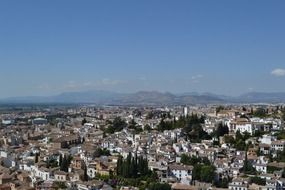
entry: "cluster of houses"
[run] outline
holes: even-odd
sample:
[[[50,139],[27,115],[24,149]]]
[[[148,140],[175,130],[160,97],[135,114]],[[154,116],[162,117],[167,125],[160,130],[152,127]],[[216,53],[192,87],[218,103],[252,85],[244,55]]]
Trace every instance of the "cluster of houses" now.
[[[19,125],[14,115],[11,124],[5,120],[1,127],[0,152],[0,190],[29,189],[51,189],[60,188],[85,190],[102,189],[115,189],[110,184],[100,179],[104,176],[111,176],[116,174],[117,161],[121,155],[125,159],[130,153],[134,155],[141,155],[147,159],[149,169],[157,174],[159,183],[169,183],[174,190],[201,189],[217,189],[213,183],[207,183],[196,180],[193,176],[194,166],[181,163],[181,156],[205,158],[215,167],[215,176],[212,181],[220,181],[224,179],[228,179],[227,189],[232,190],[246,190],[250,189],[263,190],[278,190],[285,189],[285,178],[282,174],[285,167],[285,162],[273,162],[284,149],[285,140],[275,135],[283,131],[283,123],[281,119],[276,117],[259,118],[255,117],[246,117],[246,113],[240,109],[233,108],[217,113],[212,106],[199,108],[195,107],[188,109],[182,107],[166,108],[103,108],[97,109],[83,107],[63,110],[59,111],[65,118],[56,118],[56,125],[51,125],[44,117],[26,121],[29,123]],[[157,131],[156,128],[161,120],[161,113],[169,112],[174,119],[193,113],[204,115],[206,119],[202,127],[209,134],[215,131],[218,123],[223,123],[229,130],[228,134],[218,139],[219,143],[215,144],[214,138],[209,140],[202,140],[198,143],[194,143],[189,139],[185,138],[181,128],[171,130]],[[113,134],[106,134],[103,128],[108,126],[108,122],[118,116],[129,122],[134,121],[142,128],[142,132],[134,133],[133,129],[126,128]],[[238,150],[231,145],[225,142],[225,136],[235,136],[238,131],[243,134],[248,133],[250,137],[244,143],[252,145],[246,150]],[[245,175],[242,170],[247,161],[257,172],[253,175]],[[252,177],[257,177],[265,182],[264,184],[256,184],[251,181]],[[109,155],[95,155],[98,149],[109,151]],[[68,157],[72,158],[66,169],[62,166],[63,159],[67,160]],[[120,189],[136,189],[138,188],[125,186]],[[146,125],[150,126],[151,131],[143,130]],[[81,123],[84,118],[89,122]],[[255,137],[257,131],[262,133]],[[151,111],[152,117],[148,116]],[[46,113],[45,118],[50,113]]]

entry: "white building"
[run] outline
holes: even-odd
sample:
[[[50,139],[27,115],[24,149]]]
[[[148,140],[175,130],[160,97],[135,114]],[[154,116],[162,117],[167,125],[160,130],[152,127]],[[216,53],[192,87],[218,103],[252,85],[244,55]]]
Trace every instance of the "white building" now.
[[[67,180],[67,173],[63,171],[56,171],[54,174],[55,181],[59,181],[63,182]]]
[[[188,107],[184,107],[184,115],[185,117],[188,116]]]
[[[277,141],[273,141],[271,145],[271,150],[274,151],[283,151],[284,150],[285,142],[284,140],[275,140]]]
[[[49,169],[43,167],[39,168],[36,166],[32,168],[32,176],[42,178],[40,179],[47,181],[45,180],[50,180],[50,173]]]
[[[242,133],[248,132],[248,133],[252,135],[254,132],[254,127],[252,123],[246,119],[244,118],[239,118],[237,119],[229,122],[229,127],[230,131],[236,132],[239,131]]]
[[[256,169],[257,172],[262,172],[260,173],[266,174],[267,172],[267,164],[257,163],[252,166]]]
[[[268,135],[263,135],[260,139],[259,137],[259,142],[262,144],[266,144],[271,145],[272,141],[275,141],[276,139],[276,137]]]
[[[248,182],[243,179],[239,178],[235,178],[235,180],[234,178],[230,184],[229,182],[228,189],[231,190],[248,190]]]
[[[191,166],[182,165],[172,164],[173,165],[169,165],[169,172],[170,176],[174,176],[175,177],[182,183],[186,184],[190,184],[190,183],[192,180],[192,173],[193,167]]]
[[[3,119],[2,122],[3,125],[11,125],[15,123],[15,121],[10,119]]]

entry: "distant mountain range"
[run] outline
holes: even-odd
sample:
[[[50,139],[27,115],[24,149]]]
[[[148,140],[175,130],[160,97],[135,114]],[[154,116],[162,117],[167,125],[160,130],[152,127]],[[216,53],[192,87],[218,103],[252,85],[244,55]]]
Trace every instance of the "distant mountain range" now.
[[[205,104],[211,104],[234,103],[285,103],[285,93],[281,92],[277,93],[270,93],[254,92],[248,93],[235,97],[220,95],[209,93],[187,93],[175,94],[167,92],[149,91],[141,91],[134,93],[119,93],[107,91],[96,91],[74,92],[70,92],[62,93],[58,95],[54,96],[40,96],[18,97],[5,98],[0,100],[0,103],[4,104],[11,103],[17,104],[18,103],[90,103],[103,105],[162,105]]]

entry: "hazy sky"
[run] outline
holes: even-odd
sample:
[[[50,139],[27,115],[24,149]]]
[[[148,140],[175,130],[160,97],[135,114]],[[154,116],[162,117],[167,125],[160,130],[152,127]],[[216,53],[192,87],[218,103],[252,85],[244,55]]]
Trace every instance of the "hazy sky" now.
[[[222,0],[178,0],[146,0],[140,1],[128,0],[87,0],[81,1],[65,0],[33,0],[9,0],[0,2],[0,97],[35,95],[49,95],[69,91],[76,91],[96,89],[111,90],[122,92],[133,92],[139,90],[154,90],[176,92],[210,92],[222,94],[234,95],[252,91],[285,91],[285,0],[240,0],[236,1]]]

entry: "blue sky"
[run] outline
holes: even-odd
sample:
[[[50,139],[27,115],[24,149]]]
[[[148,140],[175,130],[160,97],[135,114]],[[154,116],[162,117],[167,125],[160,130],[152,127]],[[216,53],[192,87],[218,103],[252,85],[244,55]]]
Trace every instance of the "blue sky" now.
[[[242,93],[253,91],[273,92],[278,91],[285,91],[285,1],[279,0],[241,0],[237,1],[219,0],[215,1],[209,0],[182,0],[178,1],[158,0],[135,1],[131,0],[98,1],[60,0],[32,1],[10,0],[0,2],[0,97],[35,95],[50,95],[68,91],[78,91],[96,89],[124,92],[132,92],[140,90],[153,90],[175,92],[210,92],[229,95],[238,95]]]

